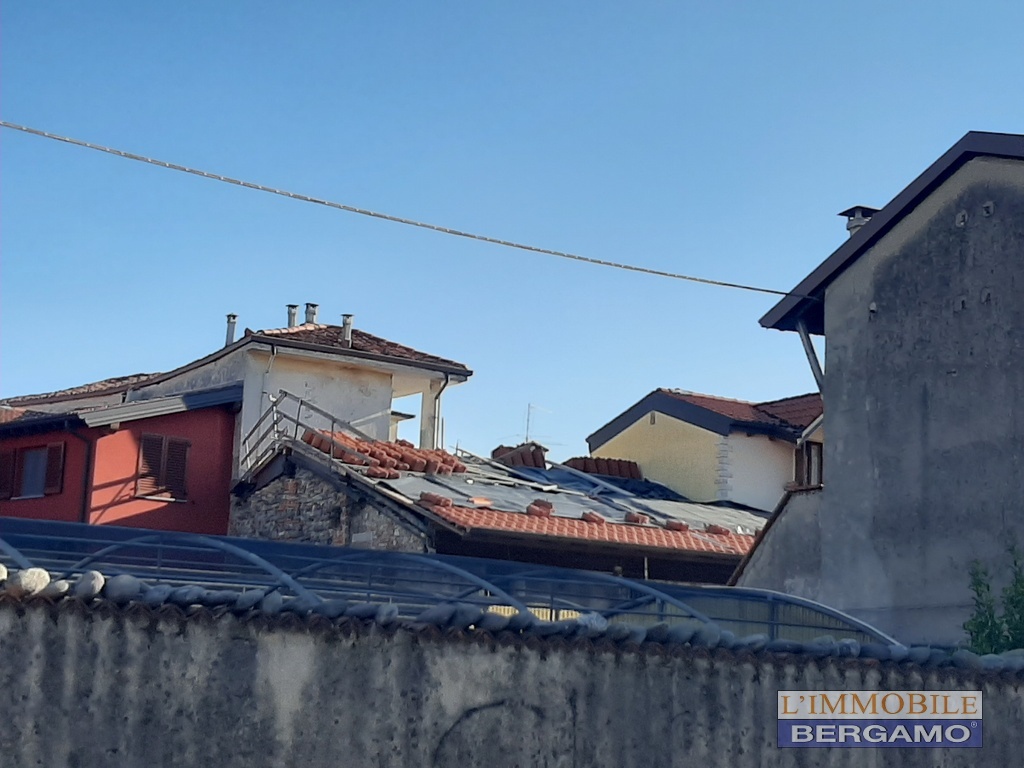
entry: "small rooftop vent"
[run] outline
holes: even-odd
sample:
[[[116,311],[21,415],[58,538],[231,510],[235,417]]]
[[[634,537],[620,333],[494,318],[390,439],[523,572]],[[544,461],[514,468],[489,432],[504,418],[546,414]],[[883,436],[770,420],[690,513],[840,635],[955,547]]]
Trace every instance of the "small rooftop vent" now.
[[[843,211],[837,215],[847,217],[847,223],[846,227],[851,237],[869,221],[874,214],[878,213],[879,209],[861,205],[852,207]]]

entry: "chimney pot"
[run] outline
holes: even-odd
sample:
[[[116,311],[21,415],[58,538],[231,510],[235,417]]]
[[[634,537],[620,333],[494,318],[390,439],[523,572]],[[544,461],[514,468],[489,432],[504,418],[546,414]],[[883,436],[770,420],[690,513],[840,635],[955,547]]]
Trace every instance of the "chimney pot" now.
[[[298,309],[298,305],[294,304],[287,304],[287,327],[291,328],[298,325],[297,317]]]
[[[347,348],[351,348],[352,344],[353,314],[342,314],[343,324],[343,334],[344,346]]]
[[[227,318],[226,337],[225,346],[229,346],[233,343],[236,329],[237,315],[238,314],[230,313],[225,317]]]
[[[838,214],[847,218],[847,223],[846,227],[851,237],[864,226],[879,209],[876,209],[868,206],[858,205],[843,211]]]
[[[309,303],[307,302],[305,306],[305,322],[308,324],[315,324],[317,321],[318,305],[314,303]]]

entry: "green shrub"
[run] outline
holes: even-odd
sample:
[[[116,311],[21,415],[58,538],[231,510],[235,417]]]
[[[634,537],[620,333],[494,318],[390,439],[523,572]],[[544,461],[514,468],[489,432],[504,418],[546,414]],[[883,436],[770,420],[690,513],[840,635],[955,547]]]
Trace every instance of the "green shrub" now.
[[[1001,594],[1002,613],[997,615],[997,606],[992,590],[990,573],[979,561],[973,561],[969,569],[970,587],[973,594],[974,609],[970,617],[963,625],[970,638],[970,648],[979,654],[998,653],[1017,648],[1024,648],[1024,567],[1019,550],[1014,546],[1008,549],[1011,560],[1011,579]]]

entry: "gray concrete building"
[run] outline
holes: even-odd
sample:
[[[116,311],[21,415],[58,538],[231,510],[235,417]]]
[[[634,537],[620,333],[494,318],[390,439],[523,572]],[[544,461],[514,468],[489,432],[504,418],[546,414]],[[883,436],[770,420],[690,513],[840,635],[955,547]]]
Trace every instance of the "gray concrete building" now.
[[[973,132],[964,137],[881,210],[861,207],[847,211],[851,237],[760,321],[764,327],[799,333],[811,358],[815,358],[809,336],[826,338],[825,372],[820,378],[824,401],[826,478],[821,493],[795,495],[780,510],[734,580],[741,585],[773,588],[819,600],[861,618],[907,642],[956,643],[966,638],[962,626],[971,608],[967,569],[977,559],[998,575],[1008,572],[1008,543],[1024,543],[1024,519],[1019,482],[1024,468],[1024,308],[1024,136]]]

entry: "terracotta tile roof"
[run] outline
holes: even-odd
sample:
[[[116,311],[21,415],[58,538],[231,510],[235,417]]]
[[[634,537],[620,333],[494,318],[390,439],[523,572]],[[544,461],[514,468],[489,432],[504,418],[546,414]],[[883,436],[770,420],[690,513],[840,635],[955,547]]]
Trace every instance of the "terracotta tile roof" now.
[[[661,526],[627,524],[607,522],[601,523],[589,522],[579,519],[508,512],[431,504],[421,500],[420,504],[445,520],[467,530],[479,529],[627,546],[680,551],[678,550],[742,556],[749,550],[755,540],[752,535],[739,534],[720,528],[715,532],[684,530],[670,530]]]
[[[298,342],[342,350],[350,350],[424,364],[441,366],[471,373],[464,364],[437,356],[428,354],[382,338],[356,328],[352,328],[352,342],[350,347],[344,343],[344,327],[333,325],[308,323],[291,327],[253,331],[247,328],[245,332],[245,336],[259,336],[282,337]]]
[[[513,447],[500,445],[490,452],[492,459],[510,467],[530,467],[540,469],[547,469],[546,455],[547,449],[543,446],[534,442],[529,442]]]
[[[396,479],[401,471],[425,472],[429,474],[448,475],[465,472],[467,467],[454,456],[441,449],[429,450],[418,449],[410,442],[402,440],[393,443],[358,439],[343,432],[332,432],[307,429],[302,436],[302,441],[346,464],[366,467],[367,476],[379,479]]]
[[[13,406],[30,405],[36,403],[76,399],[83,397],[117,393],[125,391],[133,386],[160,375],[159,373],[140,373],[131,375],[111,378],[78,386],[51,392],[19,396],[3,399],[0,404]]]
[[[589,457],[575,457],[563,462],[565,466],[590,474],[594,474],[638,480],[643,480],[643,474],[637,462],[631,460]]]
[[[415,503],[458,527],[468,530],[477,528],[506,532],[646,548],[738,555],[743,555],[753,543],[754,535],[737,533],[719,525],[708,525],[704,530],[692,529],[678,520],[670,520],[663,525],[651,523],[649,516],[641,515],[624,523],[607,519],[595,512],[584,512],[583,519],[553,515],[553,504],[540,498],[530,503],[523,512],[494,509],[495,504],[486,498],[472,499],[480,508],[454,506],[451,499],[425,492]],[[403,471],[442,475],[466,473],[468,468],[456,457],[443,450],[422,450],[403,440],[393,443],[360,439],[343,432],[332,432],[306,429],[301,441],[345,463],[362,469],[367,477],[386,480],[398,479]]]
[[[822,396],[818,393],[811,393],[758,404],[758,409],[765,412],[790,424],[803,428],[809,426],[823,411]]]
[[[689,392],[675,389],[661,389],[660,391],[675,398],[719,414],[740,423],[745,423],[759,426],[805,428],[822,412],[822,400],[820,394],[814,393],[772,401],[757,403]]]

